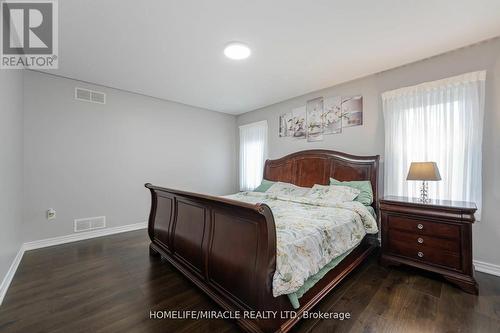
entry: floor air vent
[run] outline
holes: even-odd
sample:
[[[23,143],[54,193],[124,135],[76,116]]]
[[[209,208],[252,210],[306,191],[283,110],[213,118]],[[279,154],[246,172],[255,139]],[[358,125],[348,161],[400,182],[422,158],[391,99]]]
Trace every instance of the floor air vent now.
[[[106,220],[105,216],[98,216],[100,217],[95,217],[76,219],[74,221],[74,232],[91,231],[89,230],[101,229],[106,227]]]
[[[75,98],[76,100],[88,102],[102,104],[106,104],[106,94],[102,92],[94,91],[82,88],[76,87],[75,90]]]

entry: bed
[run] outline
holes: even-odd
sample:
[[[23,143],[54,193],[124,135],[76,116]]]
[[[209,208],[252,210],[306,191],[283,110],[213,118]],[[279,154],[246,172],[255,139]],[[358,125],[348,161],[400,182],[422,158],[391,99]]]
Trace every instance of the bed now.
[[[246,202],[225,197],[219,197],[164,188],[146,184],[152,195],[152,202],[148,230],[151,241],[150,254],[154,256],[162,256],[224,309],[242,314],[251,311],[270,311],[279,315],[262,318],[247,318],[241,315],[237,322],[247,332],[287,332],[300,320],[301,314],[310,310],[351,272],[367,258],[378,245],[377,235],[368,234],[326,272],[300,297],[300,304],[294,304],[288,295],[273,296],[273,279],[277,266],[277,230],[272,210],[266,203]],[[372,208],[378,216],[377,180],[379,156],[356,156],[328,150],[308,150],[291,154],[276,160],[267,160],[264,169],[264,179],[294,184],[303,187],[311,187],[315,184],[329,184],[329,177],[342,181],[370,180],[374,197]],[[286,311],[296,311],[297,316],[279,316]]]

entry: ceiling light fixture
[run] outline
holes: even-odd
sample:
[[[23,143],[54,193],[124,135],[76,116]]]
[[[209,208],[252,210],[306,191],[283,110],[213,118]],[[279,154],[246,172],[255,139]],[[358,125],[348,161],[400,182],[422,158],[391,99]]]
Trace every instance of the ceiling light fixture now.
[[[231,42],[225,47],[224,52],[225,56],[231,59],[236,60],[240,60],[248,58],[250,56],[251,52],[250,48],[245,44],[240,42]]]

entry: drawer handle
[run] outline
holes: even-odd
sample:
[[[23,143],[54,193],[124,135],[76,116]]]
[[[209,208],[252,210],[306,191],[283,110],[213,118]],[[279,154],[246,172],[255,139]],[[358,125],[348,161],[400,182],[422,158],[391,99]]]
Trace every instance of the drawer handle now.
[[[418,254],[418,258],[419,256],[420,258],[424,257],[424,256],[423,252],[418,252],[417,256]]]
[[[423,225],[419,223],[417,226],[418,229],[421,230],[423,229]]]
[[[419,244],[423,244],[424,241],[423,238],[419,237],[417,240],[417,241]]]

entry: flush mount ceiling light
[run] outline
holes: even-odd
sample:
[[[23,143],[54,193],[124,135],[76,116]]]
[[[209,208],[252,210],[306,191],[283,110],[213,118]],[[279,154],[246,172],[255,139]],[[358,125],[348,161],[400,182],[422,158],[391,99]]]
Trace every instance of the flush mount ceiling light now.
[[[231,42],[225,47],[224,52],[225,56],[231,59],[236,60],[240,60],[248,58],[250,56],[251,52],[250,48],[245,44],[240,42]]]

